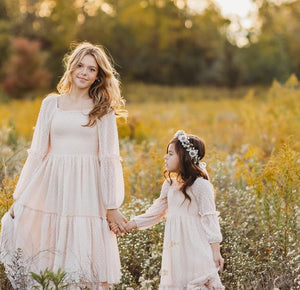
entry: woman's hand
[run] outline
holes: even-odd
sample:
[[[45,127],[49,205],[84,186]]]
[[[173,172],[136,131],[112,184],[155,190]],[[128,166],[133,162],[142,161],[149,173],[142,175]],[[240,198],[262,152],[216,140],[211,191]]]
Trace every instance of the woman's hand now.
[[[213,243],[211,244],[210,244],[212,251],[214,261],[217,268],[221,271],[223,270],[224,262],[224,260],[221,255],[220,250],[220,244],[218,243]]]
[[[113,232],[118,235],[122,235],[122,233],[126,233],[126,229],[125,229],[127,221],[127,219],[123,216],[119,210],[120,209],[108,209],[107,212],[107,219],[110,227]]]

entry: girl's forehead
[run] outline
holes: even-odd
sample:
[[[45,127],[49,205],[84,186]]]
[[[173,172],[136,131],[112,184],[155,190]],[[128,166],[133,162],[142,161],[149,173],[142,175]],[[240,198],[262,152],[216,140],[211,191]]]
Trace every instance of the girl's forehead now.
[[[175,147],[173,143],[172,143],[168,145],[168,151],[175,151]]]

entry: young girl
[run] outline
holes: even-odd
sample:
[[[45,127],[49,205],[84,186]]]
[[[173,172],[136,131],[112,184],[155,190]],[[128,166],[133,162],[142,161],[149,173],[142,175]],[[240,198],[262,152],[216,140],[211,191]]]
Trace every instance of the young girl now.
[[[148,210],[145,214],[136,217],[126,225],[126,231],[136,228],[145,229],[157,223],[167,214],[165,229],[161,274],[160,289],[180,290],[185,289],[223,289],[218,273],[223,267],[223,259],[220,253],[220,243],[222,239],[214,199],[214,190],[212,185],[208,180],[208,176],[205,169],[205,163],[201,162],[205,154],[205,145],[197,136],[188,135],[182,130],[176,133],[174,137],[168,145],[165,157],[165,165],[168,173],[168,177],[163,184],[160,196]],[[169,173],[175,173],[177,178],[171,178]]]
[[[90,289],[103,289],[120,280],[120,263],[116,237],[110,230],[107,222],[116,223],[115,233],[123,233],[126,221],[118,209],[123,200],[124,193],[122,168],[120,161],[116,117],[123,104],[117,76],[103,48],[89,43],[80,43],[66,58],[66,70],[58,85],[59,94],[50,94],[43,100],[37,121],[30,150],[14,193],[15,203],[2,220],[1,245],[1,260],[12,278],[16,270],[10,267],[17,249],[22,249],[22,261],[26,274],[30,271],[39,273],[47,268],[56,272],[60,268],[68,273],[69,289],[78,289],[86,286]],[[31,289],[28,284],[24,289]]]

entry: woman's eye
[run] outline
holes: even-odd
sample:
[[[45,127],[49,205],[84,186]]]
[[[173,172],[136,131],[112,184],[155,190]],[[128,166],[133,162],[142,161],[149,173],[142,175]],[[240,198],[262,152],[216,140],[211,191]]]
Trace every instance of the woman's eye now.
[[[78,64],[77,67],[82,67],[82,64]]]

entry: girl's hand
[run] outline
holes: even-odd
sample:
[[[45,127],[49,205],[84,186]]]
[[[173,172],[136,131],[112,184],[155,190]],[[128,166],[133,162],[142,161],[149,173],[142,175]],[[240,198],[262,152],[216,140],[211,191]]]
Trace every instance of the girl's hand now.
[[[108,209],[107,212],[107,219],[110,226],[113,231],[118,235],[122,235],[122,233],[126,233],[125,227],[127,222],[126,218],[123,216],[119,210],[120,209]],[[117,229],[115,225],[117,225],[118,229]]]
[[[221,272],[222,272],[224,264],[224,260],[221,255],[219,251],[219,253],[214,253],[213,251],[213,258],[216,266],[220,271]]]
[[[214,261],[217,268],[222,272],[224,264],[224,260],[221,255],[220,250],[220,244],[218,243],[214,243],[210,244],[212,251]]]
[[[131,231],[132,229],[136,229],[137,227],[136,222],[133,220],[132,220],[127,223],[125,228],[127,232]]]

